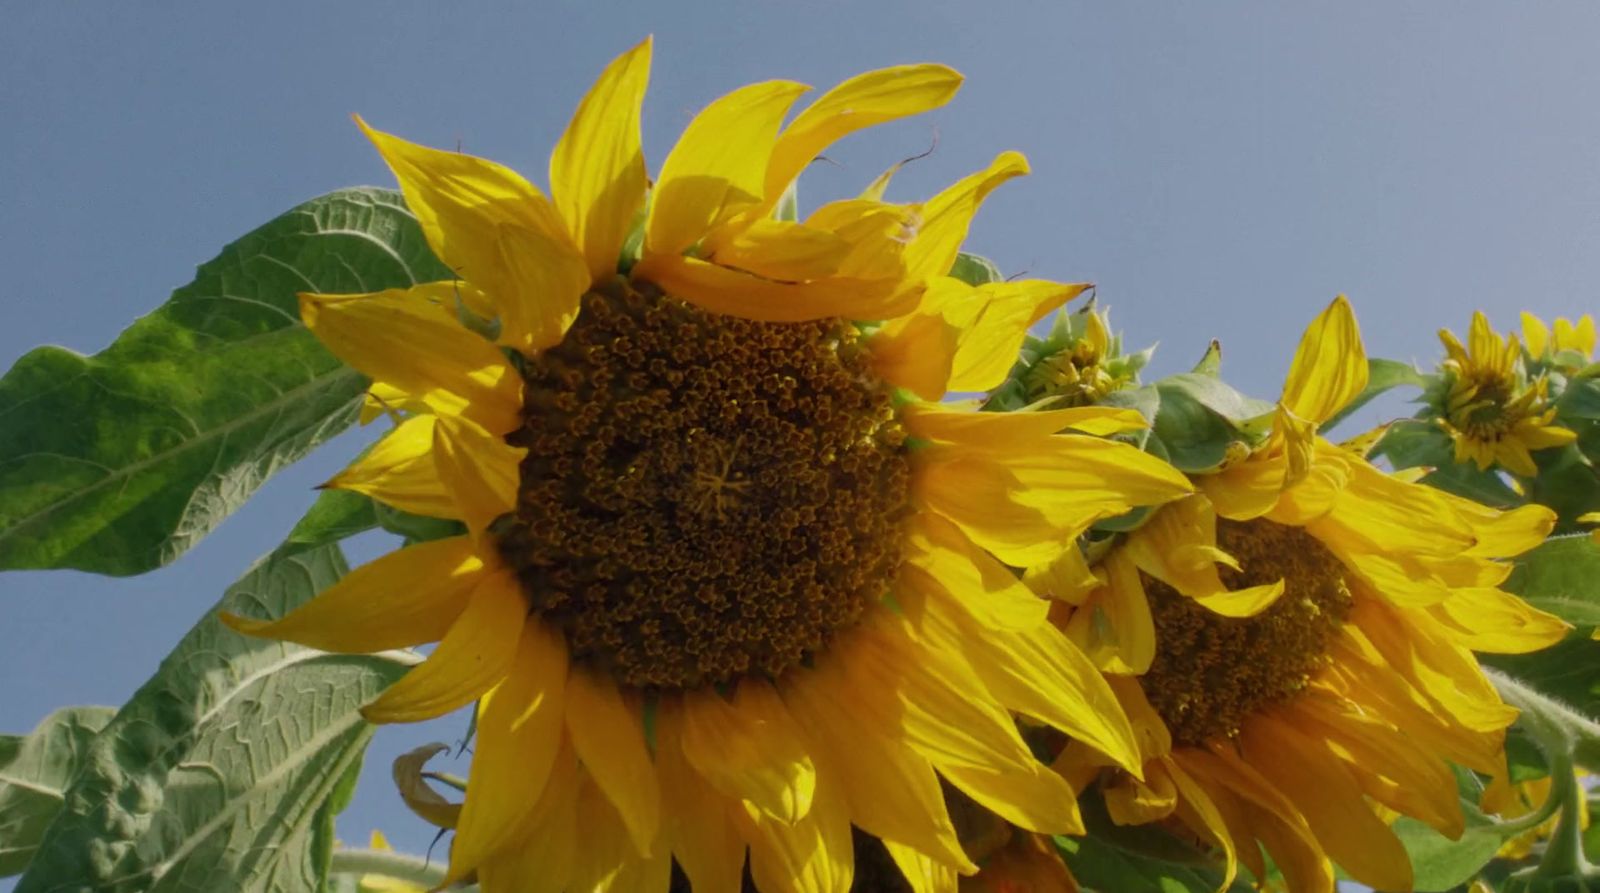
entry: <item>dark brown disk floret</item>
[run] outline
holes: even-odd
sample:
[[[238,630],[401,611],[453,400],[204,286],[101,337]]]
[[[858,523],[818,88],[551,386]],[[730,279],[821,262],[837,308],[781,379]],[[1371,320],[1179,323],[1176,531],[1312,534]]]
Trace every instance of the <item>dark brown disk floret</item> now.
[[[1273,605],[1252,618],[1231,618],[1218,615],[1153,578],[1142,576],[1157,631],[1153,665],[1142,680],[1148,698],[1169,729],[1176,744],[1195,745],[1238,732],[1239,725],[1252,711],[1293,698],[1325,662],[1329,644],[1346,618],[1352,604],[1341,561],[1305,529],[1262,520],[1240,522],[1218,520],[1218,546],[1239,560],[1242,571],[1219,567],[1221,579],[1231,590],[1285,580],[1285,591]]]
[[[867,355],[852,324],[838,320],[793,324],[765,323],[710,313],[649,288],[619,287],[585,296],[578,317],[561,344],[525,362],[525,426],[507,439],[526,448],[518,510],[498,523],[502,554],[522,576],[533,611],[563,629],[574,660],[602,668],[626,685],[670,689],[724,683],[748,673],[774,677],[813,654],[884,594],[899,564],[909,473],[890,396],[867,370]]]

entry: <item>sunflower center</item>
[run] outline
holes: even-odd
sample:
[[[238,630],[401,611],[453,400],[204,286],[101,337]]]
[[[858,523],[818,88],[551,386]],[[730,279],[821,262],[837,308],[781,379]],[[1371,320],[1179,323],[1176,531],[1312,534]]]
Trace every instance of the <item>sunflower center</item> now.
[[[709,313],[649,287],[620,286],[586,295],[574,324],[561,344],[525,361],[525,426],[507,439],[525,448],[518,509],[498,522],[502,554],[520,573],[533,611],[563,629],[573,659],[599,667],[627,685],[668,690],[725,683],[748,673],[775,677],[819,650],[884,593],[900,562],[900,522],[907,510],[908,467],[890,396],[867,370],[867,355],[853,325],[840,319],[798,324],[764,323]]]
[[[1143,681],[1146,693],[1178,744],[1193,745],[1236,733],[1242,720],[1255,710],[1293,698],[1325,662],[1329,643],[1347,616],[1352,603],[1340,561],[1313,536],[1298,528],[1263,520],[1240,522],[1218,520],[1218,545],[1237,559],[1243,570],[1219,569],[1223,582],[1233,589],[1284,581],[1286,590],[1272,606],[1252,618],[1232,618],[1220,616],[1151,577],[1143,577],[1156,628],[1156,657]]]

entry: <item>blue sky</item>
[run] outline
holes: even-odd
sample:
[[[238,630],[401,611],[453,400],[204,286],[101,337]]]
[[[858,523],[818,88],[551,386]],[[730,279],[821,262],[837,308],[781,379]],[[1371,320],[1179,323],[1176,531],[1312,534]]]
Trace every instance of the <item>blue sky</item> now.
[[[658,166],[677,131],[705,101],[748,81],[784,76],[824,87],[861,70],[901,62],[939,60],[966,73],[968,86],[948,108],[844,144],[808,174],[802,198],[853,192],[889,163],[937,144],[937,152],[903,172],[890,197],[917,200],[1010,147],[1027,153],[1036,172],[991,197],[968,244],[1013,273],[1094,283],[1133,346],[1158,341],[1157,373],[1187,369],[1212,336],[1223,339],[1226,377],[1260,397],[1274,397],[1301,327],[1338,292],[1351,295],[1372,354],[1432,362],[1441,324],[1463,331],[1473,308],[1484,308],[1502,328],[1523,308],[1547,316],[1592,311],[1600,266],[1599,8],[1589,4],[1419,3],[1136,3],[778,2],[702,0],[690,3],[377,3],[167,4],[6,3],[0,50],[0,261],[10,272],[0,344],[0,369],[42,342],[93,352],[167,295],[225,243],[302,200],[341,186],[392,181],[348,118],[350,113],[415,140],[497,158],[542,180],[548,153],[581,93],[605,62],[649,32],[657,35],[656,64],[645,119],[647,151]],[[274,480],[253,503],[173,567],[128,581],[63,572],[0,575],[0,731],[24,731],[56,705],[122,702],[222,589],[284,533],[328,475],[362,445],[355,433]],[[425,847],[428,831],[402,812],[385,778],[393,754],[455,732],[451,726],[381,730],[356,802],[340,823],[347,841],[383,826],[401,846]],[[387,546],[374,537],[357,545],[364,558]]]

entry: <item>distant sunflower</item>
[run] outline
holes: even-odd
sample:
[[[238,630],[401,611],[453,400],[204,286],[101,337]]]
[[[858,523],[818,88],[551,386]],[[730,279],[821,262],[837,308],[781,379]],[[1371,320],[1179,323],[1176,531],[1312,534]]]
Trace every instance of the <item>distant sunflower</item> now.
[[[1004,567],[1048,560],[1095,520],[1191,492],[1183,476],[1131,447],[1094,436],[1143,424],[1134,412],[1098,408],[982,415],[935,403],[947,390],[980,391],[1003,379],[1030,324],[1086,287],[1037,280],[971,286],[945,275],[983,197],[1027,166],[1014,152],[918,206],[884,203],[878,187],[790,223],[775,212],[792,180],[829,144],[852,131],[943,105],[960,85],[957,73],[935,64],[882,69],[846,81],[782,126],[803,84],[756,83],[714,101],[690,123],[652,186],[641,155],[639,117],[651,54],[648,40],[611,63],[585,98],[553,154],[550,196],[491,161],[417,146],[363,126],[391,167],[432,248],[460,279],[365,295],[302,295],[303,320],[334,353],[374,379],[373,400],[401,418],[395,430],[332,482],[408,511],[465,521],[468,534],[407,547],[360,568],[320,596],[275,622],[230,618],[237,629],[333,651],[370,651],[439,641],[429,658],[364,710],[373,722],[421,721],[478,701],[474,759],[451,853],[449,880],[475,874],[487,890],[666,889],[674,862],[698,893],[739,890],[744,865],[762,891],[844,891],[852,878],[852,824],[880,838],[918,891],[949,890],[972,865],[956,840],[939,779],[1022,827],[1059,833],[1080,827],[1072,790],[1031,755],[1008,711],[1022,711],[1139,768],[1130,728],[1096,669],[1045,617],[1045,607]],[[630,232],[642,233],[636,258],[623,256]]]
[[[1503,337],[1492,329],[1483,313],[1475,311],[1466,347],[1447,329],[1438,333],[1448,355],[1442,366],[1448,383],[1439,423],[1454,441],[1456,462],[1474,462],[1481,471],[1497,465],[1514,474],[1532,477],[1538,473],[1531,452],[1569,444],[1576,439],[1575,433],[1554,423],[1556,409],[1548,405],[1547,381],[1542,375],[1529,380],[1522,364],[1522,349],[1515,335]],[[1526,324],[1524,329],[1540,342],[1534,355],[1542,355],[1552,340]],[[1580,341],[1570,330],[1558,332],[1562,337],[1553,340],[1559,350],[1569,339],[1574,345]],[[1593,346],[1592,319],[1588,328],[1588,345]]]
[[[1154,511],[1149,521],[1112,547],[1098,567],[1104,584],[1065,594],[1078,603],[1064,623],[1070,634],[1106,671],[1139,736],[1145,769],[1143,781],[1115,768],[1087,742],[1068,744],[1056,766],[1079,787],[1100,774],[1110,816],[1119,823],[1174,822],[1226,852],[1230,880],[1239,861],[1264,878],[1263,845],[1293,891],[1333,890],[1333,860],[1358,881],[1382,890],[1411,889],[1411,862],[1383,816],[1410,815],[1453,837],[1464,829],[1455,779],[1447,760],[1493,775],[1504,773],[1503,730],[1516,718],[1484,676],[1471,652],[1517,653],[1542,648],[1562,638],[1568,626],[1497,588],[1511,568],[1500,560],[1537,546],[1551,529],[1555,516],[1540,505],[1500,513],[1383,471],[1317,435],[1315,428],[1364,390],[1367,365],[1353,313],[1341,297],[1311,325],[1298,347],[1267,444],[1214,474],[1193,476],[1200,493]]]
[[[1570,365],[1559,361],[1562,353],[1570,352],[1577,361],[1588,362],[1592,358],[1596,345],[1596,326],[1592,315],[1584,314],[1576,322],[1560,316],[1555,320],[1553,329],[1536,316],[1524,311],[1521,315],[1523,342],[1530,356],[1537,361],[1557,361],[1555,365],[1564,366]]]

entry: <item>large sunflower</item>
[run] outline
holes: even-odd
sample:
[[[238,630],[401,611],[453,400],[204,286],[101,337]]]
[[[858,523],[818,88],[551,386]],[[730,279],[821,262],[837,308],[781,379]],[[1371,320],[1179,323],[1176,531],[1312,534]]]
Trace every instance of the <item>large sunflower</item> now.
[[[1567,625],[1497,588],[1511,568],[1500,560],[1538,545],[1554,524],[1552,512],[1536,505],[1502,513],[1384,472],[1316,435],[1316,427],[1364,390],[1367,365],[1353,313],[1341,297],[1312,324],[1299,346],[1266,444],[1215,473],[1193,476],[1200,493],[1156,510],[1147,523],[1113,545],[1098,567],[1103,584],[1055,593],[1077,603],[1063,625],[1108,674],[1139,735],[1145,779],[1122,772],[1086,741],[1067,745],[1056,766],[1080,787],[1100,774],[1110,815],[1118,823],[1177,822],[1226,851],[1230,880],[1237,861],[1264,878],[1263,845],[1294,891],[1331,891],[1335,861],[1357,880],[1383,891],[1411,888],[1410,860],[1384,817],[1410,815],[1454,837],[1464,829],[1456,782],[1447,760],[1493,776],[1504,773],[1503,732],[1516,716],[1487,681],[1471,652],[1517,653],[1559,641]]]
[[[1548,404],[1548,381],[1541,375],[1530,380],[1523,366],[1522,348],[1515,335],[1503,337],[1493,330],[1483,312],[1474,313],[1465,347],[1449,329],[1438,332],[1448,356],[1442,364],[1447,390],[1442,396],[1440,424],[1453,440],[1457,463],[1474,462],[1481,471],[1497,465],[1515,474],[1531,477],[1539,473],[1531,452],[1573,443],[1576,433],[1555,423],[1556,409]],[[1524,314],[1524,330],[1531,339],[1529,350],[1536,358],[1544,355],[1551,341],[1558,350],[1576,347],[1582,340],[1565,319],[1558,321],[1558,338],[1551,339],[1538,320]],[[1588,346],[1593,344],[1592,320],[1588,328]]]
[[[748,86],[713,102],[690,123],[652,186],[641,155],[639,117],[651,54],[648,40],[609,65],[579,107],[550,162],[551,197],[496,163],[415,145],[362,126],[393,170],[434,251],[460,278],[368,295],[302,295],[302,318],[334,353],[373,378],[373,404],[393,410],[398,427],[333,482],[412,512],[465,521],[466,535],[409,546],[363,567],[278,621],[231,619],[237,629],[335,651],[369,651],[439,641],[431,656],[364,710],[373,722],[421,721],[478,701],[474,759],[450,857],[450,879],[476,874],[487,890],[666,889],[674,861],[698,893],[738,890],[744,866],[764,892],[845,890],[852,875],[851,824],[881,838],[916,890],[949,890],[972,865],[958,843],[941,795],[941,779],[1020,826],[1065,833],[1079,827],[1071,789],[1029,754],[1009,711],[1028,713],[1139,771],[1132,733],[1106,683],[1005,567],[1047,561],[1096,519],[1191,492],[1183,476],[1130,447],[1095,437],[1141,424],[1135,413],[1097,408],[988,415],[925,402],[998,384],[1031,323],[1085,287],[1032,280],[972,286],[946,276],[980,201],[1027,164],[1014,152],[918,206],[882,202],[880,180],[864,197],[825,204],[800,223],[775,212],[792,181],[821,150],[850,131],[943,105],[960,83],[951,69],[923,64],[870,72],[843,83],[781,127],[803,85],[777,80]]]

